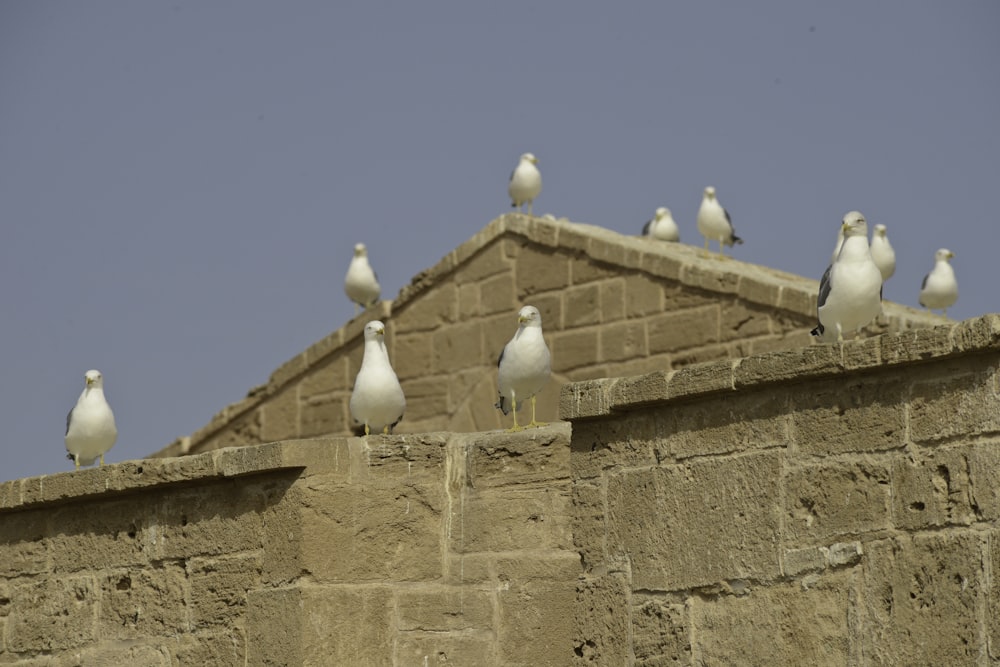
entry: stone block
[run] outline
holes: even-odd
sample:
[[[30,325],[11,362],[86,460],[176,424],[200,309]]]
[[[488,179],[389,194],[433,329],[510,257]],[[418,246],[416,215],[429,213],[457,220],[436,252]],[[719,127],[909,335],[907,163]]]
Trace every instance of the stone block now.
[[[563,295],[562,291],[553,292],[533,295],[527,305],[533,305],[538,309],[542,318],[543,329],[548,336],[553,332],[563,330]]]
[[[607,575],[583,579],[577,583],[574,609],[572,615],[574,623],[572,645],[573,652],[571,665],[627,665],[630,661],[629,620],[628,616],[630,588],[626,575],[620,571]]]
[[[686,464],[623,472],[609,476],[607,493],[609,530],[608,549],[611,559],[618,554],[630,560],[633,587],[669,591],[704,586],[730,579],[770,579],[780,573],[779,534],[782,454],[769,451],[711,460],[699,459]]]
[[[540,483],[569,492],[568,482],[570,475],[569,444],[571,429],[567,423],[554,423],[542,428],[535,428],[514,433],[506,432],[480,433],[452,437],[453,446],[464,446],[467,452],[465,461],[470,486],[479,489],[528,483]]]
[[[1000,533],[993,529],[987,535],[988,553],[986,563],[990,570],[991,576],[988,581],[986,593],[986,603],[985,616],[987,624],[987,636],[989,657],[994,664],[1000,659],[1000,625],[997,621],[1000,617],[1000,583],[995,573],[1000,572]]]
[[[298,437],[300,433],[299,424],[299,403],[297,386],[292,386],[270,397],[261,405],[261,424],[260,437],[263,442],[271,442]]]
[[[210,665],[214,667],[244,667],[251,662],[247,652],[247,639],[242,629],[237,627],[207,633],[201,632],[184,636],[172,651],[177,662],[166,664],[193,665]],[[138,666],[146,663],[132,663]],[[110,663],[114,664],[127,664],[125,663]]]
[[[27,510],[0,514],[0,577],[13,577],[41,573],[49,570],[48,553],[50,531],[49,526],[50,516],[43,510]]]
[[[300,435],[305,438],[347,433],[351,431],[353,420],[350,415],[349,406],[350,394],[345,392],[335,395],[317,396],[311,397],[302,402],[300,418]]]
[[[564,295],[566,303],[565,328],[575,328],[588,325],[600,324],[601,320],[601,283],[591,283],[585,285],[566,288]]]
[[[719,341],[719,308],[716,304],[674,311],[649,318],[648,323],[649,349],[650,354],[676,351],[700,346]]]
[[[456,322],[458,318],[458,289],[456,284],[448,282],[442,282],[423,293],[418,300],[409,301],[398,310],[393,312],[392,323],[394,333],[399,334],[434,330],[444,325]]]
[[[789,468],[785,476],[785,541],[798,545],[825,543],[831,538],[843,535],[856,535],[889,529],[890,475],[886,465],[863,461],[839,461],[828,464],[814,465]]]
[[[754,306],[738,300],[733,300],[722,305],[720,312],[719,329],[720,339],[724,341],[750,338],[771,334],[770,306]]]
[[[611,323],[601,328],[600,333],[601,361],[619,361],[647,355],[648,349],[645,323],[641,321],[622,321],[624,322]]]
[[[301,547],[303,569],[320,582],[414,581],[435,579],[442,574],[441,538],[444,501],[442,487],[429,485],[422,474],[397,476],[384,474],[370,473],[367,478],[346,482],[320,476],[312,478],[309,487],[303,494]]]
[[[591,481],[577,480],[572,486],[572,499],[573,505],[571,517],[574,546],[578,551],[584,567],[588,572],[606,562],[606,547],[605,542],[607,531],[605,502],[603,485],[599,480],[595,482]]]
[[[516,577],[514,573],[510,575],[501,573],[497,593],[499,626],[497,636],[501,663],[526,667],[562,666],[568,664],[573,654],[573,616],[576,594],[576,576],[553,580],[537,579],[527,581]]]
[[[301,626],[302,662],[283,662],[277,664],[333,665],[391,665],[393,658],[393,602],[391,589],[383,585],[345,587],[333,586],[313,586],[303,590],[301,614],[305,619],[323,619],[323,623],[303,622]]]
[[[733,380],[734,366],[733,362],[726,360],[679,368],[671,375],[670,388],[673,396],[685,398],[724,392],[728,393],[734,391]],[[675,366],[684,362],[683,358],[675,357]],[[725,355],[725,350],[721,349],[720,354]]]
[[[636,667],[658,667],[662,665],[692,665],[691,646],[691,624],[688,607],[683,604],[671,603],[658,596],[642,595],[633,597],[631,607],[632,648]]]
[[[866,543],[863,562],[858,627],[865,629],[858,636],[862,654],[870,664],[933,665],[977,665],[986,639],[982,634],[985,628],[979,620],[977,610],[984,593],[984,537],[972,530],[896,538]]]
[[[476,588],[469,586],[453,586],[415,589],[398,591],[396,600],[397,618],[396,626],[400,631],[454,632],[472,630],[491,630],[493,626],[494,608],[492,591],[484,588]]]
[[[782,565],[782,571],[785,576],[797,576],[810,571],[822,571],[826,565],[826,554],[822,547],[807,547],[796,549],[786,549],[783,554]]]
[[[449,373],[481,365],[486,359],[484,353],[480,322],[471,322],[452,325],[432,333],[433,369],[435,373]]]
[[[461,665],[498,665],[495,642],[492,633],[480,632],[470,634],[454,635],[436,633],[404,632],[399,634],[395,642],[393,662],[378,662],[369,664],[379,664],[421,667],[449,667]]]
[[[190,592],[188,605],[190,609],[192,627],[196,630],[218,626],[242,626],[246,614],[247,592],[260,586],[262,575],[261,556],[256,553],[223,558],[193,559],[187,564]]]
[[[574,286],[590,282],[610,279],[620,275],[620,269],[607,264],[596,262],[589,258],[584,257],[571,260],[571,282]]]
[[[740,279],[737,292],[738,297],[751,303],[764,306],[768,309],[773,311],[774,307],[779,301],[781,291],[781,287],[772,280],[760,280],[743,275]]]
[[[684,259],[666,254],[661,248],[659,252],[647,252],[643,254],[639,267],[649,274],[674,281],[679,279],[683,271],[684,263]]]
[[[794,583],[751,589],[746,595],[694,596],[691,600],[691,623],[696,629],[693,651],[698,657],[698,664],[759,666],[786,665],[841,665],[854,664],[851,651],[851,609],[853,578],[849,573],[820,576],[811,586],[801,586]]]
[[[518,295],[515,291],[514,276],[508,272],[492,277],[483,281],[480,286],[479,300],[481,305],[481,309],[484,315],[489,315],[514,311],[518,310]]]
[[[664,431],[662,413],[649,411],[642,411],[600,420],[574,422],[571,440],[571,468],[574,479],[599,477],[603,471],[620,467],[648,466],[657,464],[657,453],[653,444]]]
[[[150,509],[159,501],[159,493],[150,492],[137,498],[102,500],[53,508],[52,525],[65,527],[51,536],[52,570],[57,573],[73,572],[81,570],[97,570],[105,567],[140,566],[151,560],[156,552],[155,529],[149,530],[156,522]],[[6,517],[0,526],[7,522]]]
[[[317,655],[311,663],[304,662],[308,647],[304,643],[306,631],[306,594],[298,586],[287,588],[265,588],[248,592],[248,614],[246,635],[247,643],[247,665],[257,667],[268,667],[277,665],[330,664]],[[365,635],[367,629],[360,625],[363,619],[358,618],[358,627],[343,630],[346,642],[356,635]],[[314,633],[333,624],[343,624],[343,618],[330,617],[331,623],[323,623],[312,629]],[[316,595],[310,590],[310,603]]]
[[[313,366],[306,375],[299,380],[300,396],[304,398],[322,394],[328,394],[332,392],[350,390],[354,381],[354,376],[348,377],[348,362],[346,356],[339,355],[327,358],[322,364]],[[396,337],[396,344],[399,345],[399,337]]]
[[[606,323],[618,321],[626,317],[625,281],[621,278],[602,281],[599,285],[600,291],[600,315],[602,323]]]
[[[98,595],[93,578],[88,575],[47,579],[9,585],[10,600],[6,631],[6,649],[15,653],[54,651],[84,646],[97,640],[96,614]]]
[[[478,282],[487,277],[511,270],[512,264],[506,257],[501,243],[492,243],[477,252],[473,256],[457,267],[453,275],[454,280],[457,285],[464,285]]]
[[[916,457],[898,458],[893,463],[892,476],[893,519],[897,527],[913,530],[946,525],[969,525],[978,519],[972,506],[971,489],[969,475],[968,448],[955,449],[939,449],[923,452]]]
[[[775,305],[779,308],[793,313],[811,316],[815,316],[817,307],[818,285],[815,291],[811,290],[807,290],[801,287],[784,285],[780,289],[780,295]]]
[[[262,501],[259,487],[251,482],[236,484],[206,484],[195,488],[181,490],[164,497],[155,516],[156,523],[144,526],[139,538],[146,540],[150,553],[162,558],[187,558],[200,555],[217,555],[259,549],[262,545],[261,515]],[[135,521],[138,525],[149,512],[145,508],[133,508],[131,512]]]
[[[152,644],[136,644],[125,646],[109,645],[103,642],[95,646],[91,646],[70,656],[61,656],[61,659],[44,664],[62,667],[94,665],[99,667],[123,665],[133,665],[145,667],[171,667],[172,663],[168,646],[169,640],[165,639]],[[215,665],[227,663],[211,663]],[[19,667],[24,663],[18,662]]]
[[[890,377],[867,378],[849,376],[833,380],[818,381],[810,385],[807,391],[794,392],[791,396],[793,433],[800,452],[817,455],[857,451],[878,451],[903,447],[906,441],[905,416],[907,385]]]
[[[723,270],[718,263],[702,263],[696,264],[686,264],[682,272],[681,281],[685,284],[718,294],[737,294],[739,281],[739,275],[733,272]]]
[[[450,377],[446,375],[437,375],[411,379],[406,382],[404,389],[406,404],[404,419],[409,420],[420,420],[435,417],[447,410],[449,393],[451,382]]]
[[[423,377],[432,372],[434,356],[433,351],[433,336],[425,332],[411,334],[400,334],[394,339],[395,349],[395,360],[391,361],[398,378],[402,381],[412,378]],[[353,388],[354,378],[352,377],[348,389]]]
[[[599,340],[600,331],[597,327],[588,329],[574,330],[553,334],[546,334],[552,355],[552,372],[560,373],[566,370],[590,364],[598,358]]]
[[[101,638],[122,640],[148,637],[166,637],[189,631],[191,626],[188,610],[186,606],[186,573],[181,566],[172,563],[149,567],[139,570],[119,570],[106,573],[99,580],[101,600],[98,620]]]
[[[628,317],[638,317],[663,312],[663,298],[664,286],[663,282],[643,273],[627,273],[625,277],[625,312]]]
[[[563,253],[556,251],[539,249],[531,244],[526,244],[521,249],[517,257],[515,270],[517,294],[521,297],[551,290],[563,289],[569,285],[569,260]]]
[[[968,450],[969,477],[971,486],[971,504],[977,518],[992,521],[1000,518],[1000,444],[993,442],[978,442]]]
[[[526,545],[539,549],[568,549],[572,547],[572,537],[570,533],[570,508],[568,484],[563,488],[555,488],[546,483],[464,489],[457,507],[452,506],[450,550],[455,553],[502,551],[521,549]]]
[[[1000,432],[1000,404],[995,385],[996,369],[973,369],[968,362],[962,362],[952,367],[939,367],[942,373],[933,375],[934,382],[914,382],[909,408],[911,438],[914,442],[921,443],[957,437],[969,437]],[[946,374],[955,376],[949,378]]]
[[[458,286],[458,321],[466,321],[477,318],[483,314],[480,298],[480,286],[477,284],[464,284]]]

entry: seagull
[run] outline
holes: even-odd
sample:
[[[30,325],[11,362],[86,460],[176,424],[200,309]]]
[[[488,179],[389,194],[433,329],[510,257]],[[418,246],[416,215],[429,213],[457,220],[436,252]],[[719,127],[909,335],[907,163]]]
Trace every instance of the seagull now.
[[[514,416],[514,424],[510,431],[517,431],[526,427],[545,426],[536,421],[536,396],[548,380],[551,372],[550,353],[543,338],[540,312],[535,306],[524,306],[518,313],[519,328],[512,338],[505,346],[498,360],[498,381],[499,399],[495,406],[507,416],[513,408]],[[519,426],[517,422],[517,409],[527,398],[531,399],[531,422],[525,427]]]
[[[949,262],[955,256],[950,250],[942,248],[935,252],[935,267],[924,277],[919,296],[919,303],[928,309],[941,309],[944,316],[947,316],[947,308],[951,306],[958,300],[958,287],[953,268]]]
[[[512,207],[520,209],[523,204],[527,204],[527,214],[532,216],[532,203],[541,191],[542,187],[541,175],[537,167],[538,160],[532,153],[525,153],[520,156],[519,162],[511,174],[508,188],[508,192],[512,202]]]
[[[113,413],[104,395],[102,374],[96,370],[88,370],[85,375],[85,387],[76,404],[67,416],[67,427],[65,437],[65,443],[68,453],[67,457],[75,462],[76,470],[82,465],[89,466],[99,458],[100,465],[104,465],[104,454],[112,448],[118,436]]]
[[[385,327],[381,321],[372,321],[367,323],[364,329],[365,340],[362,363],[356,378],[349,405],[352,418],[363,424],[366,437],[372,431],[381,431],[388,435],[401,420],[405,409],[405,398],[397,377],[391,366],[384,343]]]
[[[735,235],[730,216],[727,210],[723,208],[716,198],[715,187],[709,186],[704,189],[703,199],[697,215],[697,229],[705,238],[705,251],[709,250],[709,240],[718,240],[720,249],[720,255],[724,257],[723,245],[731,247],[735,244],[742,244],[743,240]]]
[[[672,217],[671,211],[663,206],[656,209],[654,218],[648,221],[643,228],[642,233],[646,236],[660,240],[674,242],[679,242],[679,229]]]
[[[853,211],[845,215],[841,227],[845,240],[837,259],[827,268],[821,280],[818,301],[818,326],[811,331],[812,335],[819,336],[829,343],[835,334],[837,342],[843,342],[843,331],[853,329],[859,331],[881,313],[881,298],[882,278],[881,273],[872,259],[867,236],[867,223],[861,212]]]
[[[871,255],[873,260],[880,270],[882,276],[883,282],[887,280],[894,274],[896,266],[896,260],[895,253],[887,237],[886,225],[882,224],[876,224],[873,229],[873,234],[870,246]]]
[[[368,260],[366,245],[359,243],[354,246],[354,254],[345,278],[345,291],[350,300],[355,303],[355,317],[361,308],[367,309],[377,303],[380,297],[380,287],[377,277]]]

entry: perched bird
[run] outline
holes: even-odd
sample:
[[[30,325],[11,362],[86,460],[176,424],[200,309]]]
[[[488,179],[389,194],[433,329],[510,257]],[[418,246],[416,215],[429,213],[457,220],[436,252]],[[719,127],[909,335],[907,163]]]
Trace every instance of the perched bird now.
[[[364,336],[365,340],[362,363],[356,378],[349,405],[352,417],[363,425],[366,437],[372,431],[381,431],[387,435],[401,421],[405,407],[405,398],[397,377],[390,363],[384,341],[385,327],[381,321],[371,321],[364,327]]]
[[[77,469],[82,465],[89,466],[99,458],[100,465],[104,465],[104,454],[112,448],[117,438],[117,430],[113,413],[104,395],[102,374],[96,370],[88,370],[85,375],[85,388],[67,417],[67,427],[65,437],[65,443],[68,453],[67,458],[73,460]]]
[[[525,153],[520,156],[519,162],[511,174],[508,188],[508,192],[512,202],[512,207],[520,209],[523,204],[527,204],[527,214],[532,216],[532,204],[535,198],[540,194],[542,187],[541,175],[537,167],[538,161],[532,153]]]
[[[823,274],[818,297],[818,326],[811,331],[812,335],[821,336],[827,342],[834,340],[843,343],[843,332],[853,329],[859,331],[881,313],[881,296],[882,280],[881,273],[872,259],[867,236],[867,222],[860,212],[852,211],[845,216],[841,226],[844,239],[842,248],[836,259]]]
[[[371,267],[368,259],[366,246],[362,243],[357,243],[354,248],[354,254],[345,278],[345,291],[350,300],[355,303],[355,316],[361,308],[368,308],[377,303],[380,297],[380,287],[377,276]]]
[[[643,228],[642,234],[660,240],[674,242],[679,242],[679,230],[677,225],[673,218],[670,210],[664,207],[660,207],[656,209],[654,218],[648,221]]]
[[[523,401],[530,398],[532,415],[528,427],[541,426],[545,425],[536,421],[536,396],[548,380],[551,372],[550,353],[543,338],[540,312],[534,306],[524,306],[518,313],[519,328],[512,338],[505,346],[498,360],[498,381],[499,399],[495,406],[507,416],[513,408],[514,424],[510,431],[516,431],[526,427],[518,426],[516,413]]]
[[[949,262],[955,256],[950,250],[941,248],[935,252],[935,264],[932,270],[924,277],[919,296],[919,303],[929,310],[936,309],[941,309],[944,316],[947,316],[947,308],[951,306],[958,300],[958,287],[953,268]]]
[[[697,215],[697,229],[705,238],[705,250],[709,250],[709,240],[717,240],[720,244],[719,248],[720,255],[724,256],[723,246],[732,246],[736,244],[742,244],[743,240],[735,235],[730,216],[727,210],[723,208],[716,198],[715,187],[709,186],[704,189],[703,199]]]
[[[887,237],[886,225],[882,224],[876,224],[873,229],[873,234],[870,246],[871,255],[873,260],[878,267],[882,276],[883,282],[887,280],[894,274],[896,266],[896,259],[894,250]]]

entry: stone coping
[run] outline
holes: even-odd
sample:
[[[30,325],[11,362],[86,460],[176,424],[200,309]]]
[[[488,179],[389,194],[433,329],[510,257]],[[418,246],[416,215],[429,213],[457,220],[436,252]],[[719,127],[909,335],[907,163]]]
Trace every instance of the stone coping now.
[[[1000,315],[988,314],[980,317],[927,329],[917,329],[848,341],[843,344],[821,344],[793,350],[768,353],[738,359],[704,363],[672,371],[658,371],[634,377],[607,378],[571,383],[564,386],[560,395],[560,418],[571,421],[603,417],[616,412],[625,412],[645,405],[675,402],[709,395],[740,391],[758,386],[877,371],[884,368],[939,360],[954,356],[990,352],[1000,349]]]
[[[394,457],[407,461],[433,461],[432,450],[441,450],[450,442],[466,448],[473,446],[486,451],[529,448],[540,439],[562,438],[568,444],[571,428],[567,422],[555,422],[547,426],[512,433],[504,430],[457,434],[442,432],[390,435],[373,435],[368,437],[335,436],[288,440],[256,445],[224,448],[201,453],[176,457],[139,459],[77,470],[0,482],[0,515],[48,504],[62,504],[81,499],[138,492],[159,487],[189,485],[253,475],[296,470],[305,475],[336,473],[358,480],[364,479],[372,460]]]
[[[278,367],[265,384],[252,388],[245,398],[222,409],[205,426],[188,436],[181,437],[151,456],[164,457],[186,455],[192,446],[209,438],[234,420],[254,409],[346,345],[363,336],[364,325],[373,318],[389,322],[393,312],[405,306],[436,285],[500,237],[517,237],[541,246],[580,254],[602,263],[675,281],[687,286],[724,295],[736,296],[756,304],[810,316],[815,315],[819,281],[730,258],[721,259],[713,254],[706,255],[701,248],[687,244],[658,242],[642,236],[629,236],[595,225],[510,213],[498,217],[431,267],[416,275],[392,301],[382,301]],[[933,326],[947,319],[899,304],[883,302],[883,316],[895,321],[897,329]]]

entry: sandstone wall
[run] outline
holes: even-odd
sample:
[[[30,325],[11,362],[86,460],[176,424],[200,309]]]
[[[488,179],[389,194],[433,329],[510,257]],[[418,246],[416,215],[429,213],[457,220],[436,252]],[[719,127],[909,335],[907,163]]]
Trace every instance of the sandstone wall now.
[[[396,432],[411,433],[434,431],[469,432],[499,428],[504,422],[496,408],[496,363],[500,352],[517,328],[516,313],[527,302],[542,312],[545,335],[553,356],[553,380],[539,398],[539,419],[556,420],[559,390],[566,382],[682,368],[696,363],[811,345],[809,331],[815,324],[816,281],[736,261],[711,259],[692,246],[628,237],[594,226],[509,215],[497,219],[403,289],[395,301],[382,303],[278,368],[265,385],[252,391],[247,398],[219,412],[206,427],[164,449],[159,455],[170,456],[277,440],[351,433],[348,399],[361,361],[364,323],[377,318],[387,323],[386,345],[407,399],[406,415]],[[931,326],[943,319],[889,303],[885,316],[871,328],[873,332]]]
[[[1000,564],[1000,316],[989,316],[952,326],[879,337],[844,346],[825,345],[638,377],[578,383],[563,390],[563,415],[572,421],[573,534],[587,573],[578,591],[574,647],[576,665],[988,665],[1000,660],[1000,587],[993,567]]]
[[[396,436],[297,441],[218,451],[174,459],[153,459],[0,484],[0,663],[29,666],[266,665],[368,666],[497,665],[516,667],[564,664],[570,645],[574,592],[581,565],[570,535],[569,426],[562,424],[513,436],[502,434]]]

